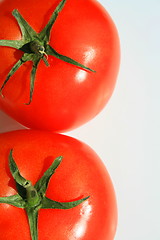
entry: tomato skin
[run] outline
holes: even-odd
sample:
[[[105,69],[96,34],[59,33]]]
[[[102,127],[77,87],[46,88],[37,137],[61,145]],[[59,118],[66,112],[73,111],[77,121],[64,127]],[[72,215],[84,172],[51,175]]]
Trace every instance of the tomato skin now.
[[[29,88],[30,80],[31,62],[25,63],[11,78],[3,90],[3,94],[5,98],[0,97],[0,101],[1,109],[22,124],[30,128],[37,129],[52,130],[56,132],[63,132],[71,130],[80,126],[95,117],[104,107],[111,96],[114,89],[119,68],[120,54],[119,40],[116,28],[111,18],[104,8],[96,0],[67,0],[66,4],[56,21],[53,27],[50,41],[50,45],[60,53],[74,59],[84,65],[93,69],[97,73],[88,72],[50,56],[48,60],[50,67],[46,67],[43,61],[39,64],[36,76],[34,93],[32,102],[29,106],[25,105],[29,100]],[[18,0],[4,0],[0,5],[0,20],[1,24],[0,35],[0,39],[12,39],[14,40],[21,39],[21,34],[17,22],[11,14],[13,9],[17,9],[33,28],[38,33],[47,23],[52,13],[57,5],[60,1],[54,0],[53,1],[35,0],[22,1]],[[2,56],[0,62],[0,86],[4,81],[7,74],[13,65],[22,55],[21,51],[5,47],[0,47],[0,55]]]
[[[69,201],[88,196],[91,198],[76,207],[68,210],[44,209],[40,209],[38,226],[39,232],[39,240],[92,240],[113,240],[115,233],[117,221],[117,208],[114,189],[108,173],[104,165],[95,152],[87,145],[73,138],[58,134],[54,134],[47,132],[32,130],[20,130],[11,132],[0,134],[0,197],[7,196],[15,194],[15,189],[14,181],[9,171],[8,162],[8,155],[11,148],[13,149],[13,155],[21,173],[25,178],[31,180],[33,184],[41,177],[44,172],[50,165],[57,156],[62,155],[63,159],[55,174],[51,178],[46,196],[56,201]],[[3,240],[30,240],[29,228],[24,210],[5,204],[0,204],[0,235]],[[22,233],[17,235],[17,232]]]

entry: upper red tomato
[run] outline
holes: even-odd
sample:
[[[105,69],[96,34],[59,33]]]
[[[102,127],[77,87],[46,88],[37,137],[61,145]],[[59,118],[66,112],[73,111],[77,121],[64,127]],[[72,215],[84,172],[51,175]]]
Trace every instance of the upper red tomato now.
[[[62,162],[50,180],[46,194],[47,197],[55,201],[63,202],[67,202],[81,199],[90,195],[88,199],[76,207],[68,210],[58,209],[40,209],[39,213],[38,224],[39,240],[113,240],[114,238],[117,221],[117,210],[114,190],[112,183],[103,163],[92,149],[85,144],[75,139],[65,136],[48,132],[29,130],[22,130],[1,134],[0,135],[0,202],[2,197],[10,196],[16,194],[14,182],[9,170],[8,163],[8,156],[11,148],[13,151],[13,157],[23,177],[31,181],[34,185],[48,168],[56,157],[63,156]],[[2,240],[29,240],[30,236],[29,227],[24,209],[17,208],[8,204],[0,203],[0,234]]]
[[[38,129],[46,129],[61,132],[67,131],[75,128],[83,124],[98,114],[109,100],[114,88],[118,71],[120,54],[119,45],[119,40],[116,28],[111,18],[104,8],[96,1],[92,0],[67,0],[65,5],[53,26],[51,33],[49,44],[59,53],[75,60],[89,68],[95,70],[96,72],[87,71],[49,55],[47,60],[50,66],[47,68],[43,61],[40,62],[36,73],[34,93],[32,102],[28,105],[24,105],[29,101],[30,83],[30,74],[32,66],[32,62],[27,62],[21,66],[9,80],[3,89],[3,97],[0,97],[0,103],[1,109],[25,126]],[[17,40],[21,40],[21,31],[15,19],[11,14],[13,9],[17,9],[28,23],[36,32],[40,32],[48,22],[50,17],[60,1],[58,0],[47,1],[43,0],[29,0],[25,1],[15,0],[3,0],[0,4],[0,21],[1,25],[0,32],[0,39]],[[22,51],[8,47],[0,46],[0,87],[2,86],[9,71],[22,55]]]

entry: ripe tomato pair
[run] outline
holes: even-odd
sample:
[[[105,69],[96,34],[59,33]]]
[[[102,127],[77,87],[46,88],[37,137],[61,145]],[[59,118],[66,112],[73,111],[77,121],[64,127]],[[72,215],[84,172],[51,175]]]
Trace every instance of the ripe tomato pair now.
[[[87,122],[99,113],[111,97],[115,84],[119,66],[119,41],[117,31],[111,18],[98,2],[93,0],[70,0],[36,1],[2,0],[0,4],[0,20],[1,24],[0,33],[0,52],[1,56],[0,65],[0,109],[27,127],[36,129],[51,130],[55,132],[63,132],[71,130]],[[0,235],[3,240],[29,240],[38,240],[113,240],[117,221],[117,210],[114,189],[109,176],[102,162],[92,149],[85,144],[72,138],[54,133],[31,130],[24,130],[0,134],[0,165],[1,169],[0,176]],[[17,234],[20,228],[21,234]]]

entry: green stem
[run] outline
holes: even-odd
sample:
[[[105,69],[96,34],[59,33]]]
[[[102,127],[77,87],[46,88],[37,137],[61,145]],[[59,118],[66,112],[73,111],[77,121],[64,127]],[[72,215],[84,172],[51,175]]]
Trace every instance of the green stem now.
[[[35,207],[39,205],[41,200],[40,197],[37,192],[34,186],[30,185],[32,186],[27,187],[26,189],[27,205],[27,206],[33,208],[31,207]]]
[[[38,238],[38,225],[37,227],[38,223],[38,209],[36,208],[26,208],[26,211],[28,219],[30,230],[30,232],[32,240],[37,240]]]
[[[42,30],[40,33],[35,32],[34,30],[16,9],[12,12],[13,15],[16,19],[21,31],[22,35],[22,39],[20,40],[1,40],[0,38],[0,46],[6,46],[14,48],[23,51],[24,53],[21,59],[18,60],[9,72],[5,79],[0,88],[0,95],[3,97],[2,91],[9,80],[22,65],[23,64],[28,61],[32,61],[33,63],[33,67],[31,72],[30,81],[30,98],[27,104],[25,105],[29,105],[32,101],[32,97],[34,89],[34,84],[36,77],[36,71],[38,67],[38,64],[40,60],[44,61],[45,65],[49,67],[49,64],[47,60],[48,55],[51,55],[63,61],[83,69],[83,70],[88,71],[95,72],[95,71],[88,67],[87,67],[71,58],[67,56],[65,56],[59,53],[49,45],[50,36],[52,28],[57,18],[65,5],[67,1],[68,0],[61,0],[61,1],[56,8],[47,24],[46,25]]]
[[[68,209],[73,208],[77,206],[87,200],[90,197],[86,197],[75,201],[67,202],[58,202],[50,199],[45,196],[48,186],[50,179],[60,164],[62,160],[62,156],[57,157],[43,175],[37,182],[34,186],[32,185],[31,181],[27,180],[22,176],[14,159],[12,153],[13,155],[13,150],[10,150],[9,159],[9,165],[12,176],[14,178],[16,185],[18,194],[12,196],[6,197],[0,197],[0,203],[4,203],[12,205],[19,208],[24,208],[27,214],[29,224],[30,232],[32,240],[38,240],[38,213],[39,209]]]

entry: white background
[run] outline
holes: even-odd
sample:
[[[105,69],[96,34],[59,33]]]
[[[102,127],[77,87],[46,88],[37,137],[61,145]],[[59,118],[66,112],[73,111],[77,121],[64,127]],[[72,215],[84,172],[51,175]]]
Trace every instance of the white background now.
[[[160,120],[160,57],[160,0],[139,0],[130,1],[126,0],[116,1],[99,0],[106,8],[114,20],[119,32],[121,43],[121,66],[115,91],[109,103],[103,111],[94,119],[82,127],[67,134],[79,139],[90,145],[98,154],[105,163],[110,174],[115,187],[117,198],[119,213],[119,220],[117,232],[115,240],[160,240],[160,162],[159,144],[160,128],[159,124]],[[18,124],[4,114],[0,112],[0,132],[23,128]]]

